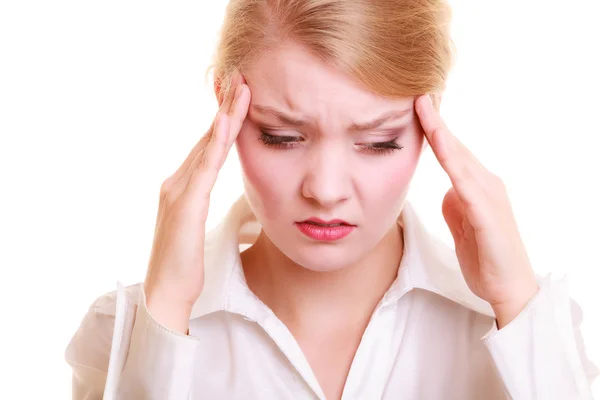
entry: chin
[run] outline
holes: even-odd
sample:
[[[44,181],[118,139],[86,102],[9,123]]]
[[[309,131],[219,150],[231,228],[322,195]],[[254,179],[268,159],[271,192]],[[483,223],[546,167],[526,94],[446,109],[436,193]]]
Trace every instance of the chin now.
[[[285,255],[300,266],[308,270],[316,272],[332,272],[340,270],[354,264],[358,261],[358,257],[350,253],[347,246],[329,246],[325,245],[320,248],[316,248],[321,246],[317,245],[310,248],[297,247]]]

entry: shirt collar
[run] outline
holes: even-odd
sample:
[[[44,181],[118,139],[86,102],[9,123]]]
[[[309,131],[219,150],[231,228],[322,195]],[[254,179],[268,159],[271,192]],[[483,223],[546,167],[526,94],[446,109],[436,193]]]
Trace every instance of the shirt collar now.
[[[240,302],[235,299],[257,299],[247,286],[240,261],[240,245],[253,243],[259,233],[261,228],[248,203],[246,198],[243,194],[233,205],[221,223],[207,234],[205,245],[205,282],[202,294],[193,307],[191,317],[193,319],[213,312],[225,310],[242,314],[254,314],[267,312],[259,301],[243,301],[244,310],[238,310]],[[406,202],[397,222],[403,227],[404,251],[397,278],[386,293],[382,301],[383,305],[396,301],[407,292],[415,288],[431,291],[476,312],[493,317],[494,313],[490,305],[472,293],[464,280],[454,251],[427,231],[418,217],[410,202]]]

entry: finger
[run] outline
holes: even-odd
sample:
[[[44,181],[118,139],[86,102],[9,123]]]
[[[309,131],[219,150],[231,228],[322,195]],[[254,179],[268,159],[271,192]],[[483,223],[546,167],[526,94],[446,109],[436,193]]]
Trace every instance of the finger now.
[[[485,185],[487,180],[492,175],[487,170],[463,144],[452,134],[439,114],[434,108],[431,102],[429,95],[423,95],[416,100],[416,110],[426,137],[437,159],[450,178],[459,195],[463,200],[467,201],[470,195],[474,194],[481,185]]]
[[[172,176],[168,178],[167,182],[164,183],[168,185],[170,183],[174,184],[178,182],[188,169],[202,148],[204,148],[208,142],[209,138],[206,132],[202,137],[194,146],[184,161]],[[212,125],[210,129],[212,131]]]
[[[215,122],[213,119],[213,122],[208,130],[195,145],[182,164],[174,174],[168,180],[174,184],[180,181],[183,177],[190,169],[199,153],[205,149],[211,138],[214,128]],[[230,91],[220,107],[218,113],[228,113],[233,102],[234,92]],[[233,87],[245,82],[244,78],[240,73],[236,72],[232,78],[232,87]]]
[[[444,197],[442,204],[442,213],[452,235],[456,245],[459,244],[464,236],[464,232],[463,221],[465,217],[465,211],[462,202],[459,198],[455,189],[451,187]]]
[[[193,170],[189,175],[189,179],[185,191],[186,195],[189,195],[193,202],[208,201],[219,171],[228,149],[228,132],[230,128],[230,122],[227,114],[219,114],[215,126],[213,137],[204,151],[199,154],[195,163]]]
[[[417,113],[419,117],[422,128],[428,141],[440,163],[445,170],[449,167],[452,168],[458,161],[463,159],[464,154],[460,154],[462,150],[467,150],[458,147],[458,139],[452,134],[439,114],[434,108],[430,95],[423,95],[417,99],[416,106]]]
[[[224,152],[219,154],[221,158],[216,161],[217,170],[221,168],[231,147],[241,128],[241,126],[247,114],[249,105],[249,90],[245,84],[239,84],[234,94],[234,98],[231,102],[231,106],[229,106],[229,112],[219,111],[219,118],[226,118],[228,125],[225,140],[226,140]],[[215,140],[214,135],[210,135],[208,144],[203,148],[192,162],[186,173],[182,179],[186,186],[192,175],[199,166],[199,164],[205,162],[206,155],[209,151],[208,147],[213,140]]]
[[[246,84],[242,83],[237,87],[233,103],[228,114],[229,116],[230,125],[228,134],[227,153],[234,142],[235,142],[238,135],[248,114],[251,96],[249,88]]]
[[[231,115],[232,111],[235,107],[233,106],[236,101],[237,87],[241,84],[245,84],[245,80],[241,74],[237,71],[233,74],[229,92],[228,90],[225,99],[219,108],[217,115],[227,114]],[[200,142],[204,142],[199,148],[185,172],[192,172],[195,167],[199,151],[205,151],[208,144],[212,139],[217,116],[216,116],[208,132],[204,136]]]
[[[240,72],[236,70],[232,75],[230,84],[226,93],[224,93],[224,100],[219,109],[219,112],[230,113],[231,106],[235,97],[235,93],[239,85],[245,83],[244,79]]]

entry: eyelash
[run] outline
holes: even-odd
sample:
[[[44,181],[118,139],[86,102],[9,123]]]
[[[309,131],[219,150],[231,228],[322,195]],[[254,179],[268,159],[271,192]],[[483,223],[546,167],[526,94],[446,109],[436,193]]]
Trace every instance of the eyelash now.
[[[258,139],[266,146],[281,149],[290,149],[294,147],[296,143],[298,143],[300,138],[292,136],[278,136],[269,134],[261,130],[261,134]],[[393,138],[391,141],[370,143],[363,145],[363,151],[367,153],[379,155],[389,154],[396,150],[400,150],[404,147],[395,142],[398,137]]]

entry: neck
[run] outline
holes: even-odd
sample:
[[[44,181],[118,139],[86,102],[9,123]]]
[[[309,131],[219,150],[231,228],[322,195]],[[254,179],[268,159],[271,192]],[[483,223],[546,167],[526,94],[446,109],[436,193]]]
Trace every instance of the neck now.
[[[385,293],[396,278],[403,252],[403,240],[401,228],[395,223],[381,241],[365,256],[354,264],[335,271],[325,272],[315,272],[296,264],[277,249],[265,234],[261,232],[255,244],[241,255],[245,275],[250,288],[287,326],[335,326],[339,322],[364,325]]]

